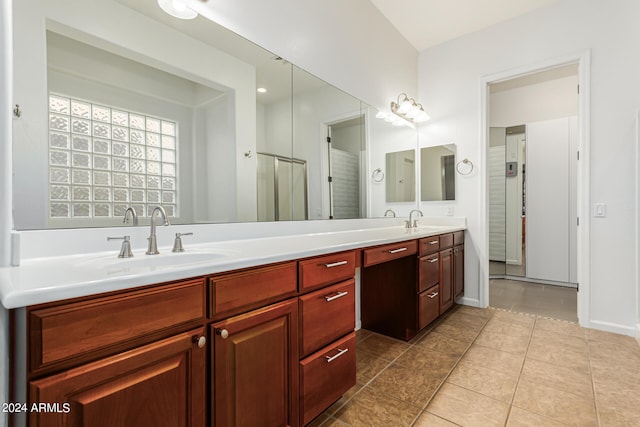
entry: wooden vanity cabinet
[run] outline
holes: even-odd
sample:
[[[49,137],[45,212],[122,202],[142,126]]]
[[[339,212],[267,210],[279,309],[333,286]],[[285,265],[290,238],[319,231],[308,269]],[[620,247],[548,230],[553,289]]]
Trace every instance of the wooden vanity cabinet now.
[[[464,231],[458,231],[454,233],[453,262],[453,269],[454,277],[453,275],[454,289],[454,301],[463,296],[464,292]]]
[[[214,342],[211,358],[212,373],[211,392],[212,422],[216,427],[227,426],[248,427],[259,426],[272,427],[297,425],[298,411],[296,396],[298,392],[298,343],[297,298],[292,298],[285,301],[227,319],[210,326],[210,335]]]
[[[69,301],[39,305],[27,308],[28,347],[29,361],[27,372],[29,406],[42,403],[59,403],[58,408],[28,413],[28,424],[34,426],[135,426],[139,425],[204,426],[206,422],[206,337],[204,332],[205,310],[204,279],[196,279]]]

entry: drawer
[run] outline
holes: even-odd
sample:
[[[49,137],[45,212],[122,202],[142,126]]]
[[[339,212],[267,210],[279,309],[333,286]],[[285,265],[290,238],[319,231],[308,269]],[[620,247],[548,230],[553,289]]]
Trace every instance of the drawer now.
[[[453,233],[446,233],[448,234],[443,234],[439,236],[440,242],[440,249],[444,249],[452,247],[453,245],[454,238],[453,237]]]
[[[457,231],[453,233],[453,243],[455,246],[464,244],[464,231]]]
[[[355,279],[348,280],[299,297],[300,317],[299,321],[301,334],[300,345],[300,354],[302,358],[348,333],[353,331],[355,327]]]
[[[365,267],[408,256],[417,253],[417,241],[415,240],[408,241],[374,247],[364,250],[364,257],[363,266]]]
[[[64,304],[41,309],[35,308],[29,311],[30,349],[30,367],[32,371],[67,359],[102,351],[96,355],[107,354],[115,349],[124,349],[129,341],[140,340],[144,341],[149,335],[182,325],[205,320],[205,295],[204,278],[180,283],[96,298],[80,302]]]
[[[422,292],[433,286],[438,284],[440,272],[439,259],[439,253],[437,253],[419,258],[419,283],[418,292]]]
[[[356,344],[355,331],[351,334],[313,354],[300,362],[300,403],[301,425],[305,425],[331,405],[356,384]]]
[[[255,268],[209,278],[209,316],[215,319],[226,317],[266,305],[297,294],[297,271],[295,262],[284,263]]]
[[[419,330],[421,330],[428,325],[439,316],[439,288],[437,284],[426,291],[419,294]]]
[[[349,252],[345,252],[327,255],[305,260],[299,262],[300,292],[307,291],[319,287],[354,277],[356,264],[356,254],[354,250]]]
[[[440,245],[440,240],[438,236],[430,236],[432,237],[423,238],[419,240],[419,255],[422,256],[434,253],[439,251]]]

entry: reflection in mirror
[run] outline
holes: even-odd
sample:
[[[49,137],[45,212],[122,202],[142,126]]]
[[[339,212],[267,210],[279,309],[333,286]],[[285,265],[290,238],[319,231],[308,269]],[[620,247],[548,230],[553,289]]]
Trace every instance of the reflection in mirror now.
[[[22,29],[46,24],[46,50],[30,52],[29,69],[18,67],[20,95],[32,112],[14,133],[14,221],[17,230],[72,227],[122,226],[122,215],[128,206],[136,208],[143,224],[153,206],[164,205],[174,224],[367,217],[365,114],[360,101],[201,16],[185,23],[163,13],[154,2],[131,0],[105,0],[100,3],[104,17],[98,29],[86,25],[83,12],[62,0],[49,0],[60,13],[56,20],[47,18],[46,11],[32,6],[33,0],[24,0],[15,26],[16,38],[22,39]],[[277,187],[267,185],[269,171],[278,181]],[[34,82],[47,81],[47,86],[25,84],[27,79]],[[279,160],[278,170],[263,159]],[[329,133],[334,138],[327,144]]]
[[[421,148],[420,152],[421,196],[421,201],[436,201],[455,200],[455,144],[449,144],[440,146]]]
[[[386,157],[386,202],[408,202],[415,201],[415,150],[405,150],[405,151],[386,153]]]

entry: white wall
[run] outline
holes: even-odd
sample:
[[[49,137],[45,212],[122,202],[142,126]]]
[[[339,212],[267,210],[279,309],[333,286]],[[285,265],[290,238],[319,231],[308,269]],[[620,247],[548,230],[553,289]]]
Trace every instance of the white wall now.
[[[417,93],[417,52],[368,0],[332,0],[318,1],[278,0],[253,0],[211,1],[189,0],[188,4],[205,16],[339,88],[377,108],[388,110],[390,101],[396,99],[400,93],[405,92],[411,95]]]
[[[421,130],[421,139],[434,140],[445,138],[458,145],[458,158],[468,157],[477,165],[472,174],[457,181],[457,213],[467,217],[468,233],[465,268],[466,274],[465,297],[471,303],[480,301],[478,285],[487,268],[479,261],[486,260],[484,212],[480,211],[480,196],[486,171],[481,161],[481,128],[480,82],[483,77],[549,61],[554,58],[581,54],[588,48],[591,53],[590,147],[591,203],[608,203],[607,218],[592,218],[588,234],[591,254],[589,317],[580,321],[589,326],[629,333],[637,322],[635,268],[637,261],[633,239],[629,238],[635,226],[634,154],[635,150],[634,128],[635,112],[640,102],[640,61],[637,46],[640,34],[637,18],[640,14],[640,2],[629,0],[606,2],[595,0],[563,0],[551,6],[422,52],[419,59],[419,98],[429,100],[428,106],[432,121]]]

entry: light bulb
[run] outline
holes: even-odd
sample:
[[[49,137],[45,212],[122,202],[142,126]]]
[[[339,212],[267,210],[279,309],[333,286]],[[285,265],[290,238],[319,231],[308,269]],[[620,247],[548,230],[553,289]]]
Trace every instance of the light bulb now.
[[[398,113],[405,114],[413,107],[413,103],[409,100],[407,99],[402,102],[398,108]]]

